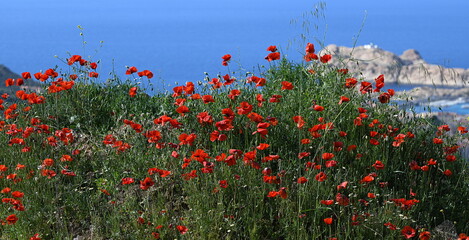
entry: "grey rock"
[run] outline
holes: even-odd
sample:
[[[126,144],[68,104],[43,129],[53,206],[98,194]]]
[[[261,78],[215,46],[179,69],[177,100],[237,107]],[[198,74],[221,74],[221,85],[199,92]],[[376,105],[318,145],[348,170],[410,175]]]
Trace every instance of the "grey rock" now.
[[[0,64],[0,95],[5,92],[15,92],[20,89],[32,91],[30,92],[41,92],[43,86],[42,85],[39,81],[31,79],[25,80],[24,81],[24,85],[20,87],[16,86],[5,87],[5,80],[9,78],[15,79],[22,78],[20,75],[12,71],[4,65]],[[11,95],[12,99],[17,97],[15,95]],[[32,72],[31,75],[33,74]]]
[[[440,100],[452,100],[456,99],[461,98],[467,99],[469,102],[469,88],[461,88],[457,89],[449,88],[436,88],[432,86],[424,86],[420,87],[417,87],[409,91],[402,92],[398,92],[398,95],[404,95],[412,98],[416,101],[424,101],[429,100],[433,101]]]
[[[0,81],[5,80],[9,78],[13,78],[16,79],[21,77],[21,76],[13,72],[8,68],[5,66],[1,64],[0,65]]]
[[[354,77],[360,78],[366,80],[372,80],[382,74],[385,76],[385,82],[390,83],[427,85],[466,86],[469,82],[469,69],[455,68],[445,68],[441,66],[427,63],[422,58],[418,51],[412,49],[406,50],[403,54],[399,56],[395,54],[373,46],[360,46],[352,48],[334,45],[329,45],[319,53],[322,55],[327,53],[333,55],[330,64],[340,68],[348,68],[351,73],[355,73]]]

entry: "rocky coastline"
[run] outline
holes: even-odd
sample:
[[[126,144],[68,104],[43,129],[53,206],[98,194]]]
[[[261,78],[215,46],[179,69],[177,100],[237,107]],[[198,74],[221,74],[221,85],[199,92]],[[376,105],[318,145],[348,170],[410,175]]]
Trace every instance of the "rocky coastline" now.
[[[332,45],[327,45],[323,51],[333,55],[334,57],[329,63],[340,68],[348,68],[350,72],[357,73],[355,77],[367,80],[372,80],[381,74],[385,74],[385,82],[399,84],[427,85],[440,86],[450,86],[461,87],[468,86],[469,82],[469,69],[457,68],[446,68],[442,66],[427,63],[421,56],[417,50],[413,49],[407,50],[399,56],[391,52],[379,48],[375,45],[368,45],[351,48],[342,46]]]
[[[467,114],[463,112],[463,115],[469,115],[469,69],[457,68],[446,68],[438,65],[427,63],[421,56],[417,50],[411,49],[405,51],[400,55],[384,50],[375,45],[358,46],[353,48],[328,44],[320,54],[328,53],[334,56],[330,63],[333,66],[341,68],[348,68],[350,73],[355,73],[354,78],[371,81],[381,74],[385,75],[385,83],[399,84],[417,86],[410,90],[397,92],[396,99],[410,99],[416,105],[426,105],[437,107],[459,104],[468,107]]]
[[[19,74],[15,73],[5,66],[1,64],[0,65],[0,80],[4,80],[10,78],[16,79],[22,77]]]
[[[22,78],[20,75],[12,71],[7,67],[4,65],[0,64],[0,94],[5,93],[9,93],[12,98],[16,98],[16,97],[13,93],[20,89],[18,86],[5,87],[5,80],[10,78],[15,79]],[[24,85],[20,87],[23,88],[21,89],[26,89],[35,92],[40,92],[42,88],[41,83],[35,80],[29,79],[24,81]]]

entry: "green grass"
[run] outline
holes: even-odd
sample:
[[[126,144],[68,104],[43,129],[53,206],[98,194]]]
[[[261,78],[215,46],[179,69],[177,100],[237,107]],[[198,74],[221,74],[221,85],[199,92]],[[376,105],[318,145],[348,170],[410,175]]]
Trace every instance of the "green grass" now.
[[[382,103],[377,99],[381,93],[362,93],[356,88],[345,88],[348,76],[320,61],[296,62],[282,58],[273,61],[267,70],[257,75],[266,79],[266,86],[258,87],[239,76],[234,83],[216,88],[208,82],[196,87],[194,93],[213,96],[214,102],[206,103],[190,94],[174,95],[161,93],[149,97],[142,88],[132,98],[128,89],[137,86],[134,81],[115,78],[105,84],[95,82],[88,74],[92,69],[74,62],[70,71],[59,75],[67,82],[71,74],[79,75],[71,89],[53,93],[44,92],[45,103],[31,105],[24,101],[17,102],[17,109],[3,116],[0,159],[7,169],[1,174],[0,187],[23,192],[25,197],[17,198],[24,206],[24,211],[13,210],[13,203],[3,203],[0,209],[0,220],[14,214],[19,218],[14,224],[5,224],[0,227],[1,239],[28,239],[36,233],[43,239],[71,239],[79,235],[89,239],[151,239],[158,235],[163,239],[390,239],[402,238],[401,229],[408,225],[418,232],[429,231],[445,220],[453,221],[458,232],[469,232],[468,206],[469,182],[467,161],[457,151],[449,153],[449,148],[466,136],[453,129],[446,131],[431,120],[419,118],[400,110],[395,103]],[[228,117],[221,112],[228,107],[234,112],[230,129],[219,128],[220,122]],[[257,116],[237,113],[242,102],[248,102]],[[182,133],[197,135],[191,144],[181,144],[180,137]],[[209,140],[215,130],[226,135],[226,141]],[[209,155],[199,162],[192,153],[201,149]],[[180,102],[190,110],[184,114],[177,113],[175,102]],[[149,131],[158,131],[161,136],[150,142],[145,135]],[[155,184],[142,190],[140,182],[149,177]],[[171,171],[168,176],[160,176],[161,170],[150,176],[149,168]],[[159,125],[154,121],[165,115],[174,120]],[[292,119],[301,115],[305,123],[300,129]],[[271,171],[267,176],[278,179],[268,183],[264,181],[264,168]],[[231,100],[228,95],[232,89],[241,90],[240,95]],[[392,146],[399,134],[406,136],[400,146]],[[211,115],[204,122],[196,116],[202,111]],[[293,83],[293,90],[281,89],[284,81]],[[23,138],[24,144],[9,144],[13,138]],[[122,185],[122,178],[133,178],[135,183]],[[265,142],[271,146],[261,151],[255,148]],[[323,181],[315,180],[321,171],[328,177]],[[55,176],[42,176],[45,169],[54,171]],[[267,197],[281,192],[283,187],[288,196]],[[372,166],[379,160],[385,165],[381,170]],[[102,143],[109,134],[115,139],[108,144]],[[333,159],[323,159],[323,153],[334,153]],[[398,230],[389,230],[384,223],[393,223]],[[48,167],[43,162],[47,157],[55,161]],[[61,161],[62,155],[70,155],[73,161]],[[309,181],[301,185],[296,181],[303,176]],[[349,97],[350,101],[339,104],[341,96]],[[321,204],[321,200],[334,200],[332,205]],[[269,101],[274,95],[280,95],[279,102]],[[227,188],[220,187],[220,180],[227,180]],[[323,111],[313,110],[314,104],[324,107]],[[64,175],[63,170],[75,172],[75,176]],[[434,138],[443,139],[443,144],[434,144]],[[2,193],[2,198],[12,198],[11,193]],[[58,79],[48,79],[45,88]],[[342,182],[348,182],[346,188],[337,188]],[[128,78],[140,80],[136,72]],[[197,177],[186,177],[195,169]],[[436,160],[436,165],[427,165],[430,159]],[[332,218],[332,224],[325,224],[325,218]],[[260,93],[266,101],[257,102]],[[39,119],[41,123],[31,123],[32,118]],[[303,144],[301,139],[309,139],[311,143]],[[365,176],[375,176],[367,183]],[[412,162],[420,168],[410,169]],[[375,139],[379,144],[371,144],[370,139]],[[18,163],[26,166],[15,170]],[[366,113],[359,113],[359,108],[366,109]],[[453,175],[442,174],[449,169]],[[32,108],[28,111],[22,111],[27,106]],[[4,105],[6,111],[12,103]]]

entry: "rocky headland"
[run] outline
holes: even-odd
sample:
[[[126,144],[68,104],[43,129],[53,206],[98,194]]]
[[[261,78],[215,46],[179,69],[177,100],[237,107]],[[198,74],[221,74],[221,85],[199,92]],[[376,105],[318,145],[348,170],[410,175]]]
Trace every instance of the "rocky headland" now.
[[[455,100],[459,98],[465,98],[469,97],[469,88],[439,88],[432,86],[421,86],[413,89],[409,91],[405,91],[405,95],[408,97],[412,97],[413,100],[418,101],[423,101],[428,100],[426,101],[451,100]]]
[[[12,72],[10,69],[5,66],[1,64],[0,65],[0,80],[4,80],[9,78],[13,78],[16,79],[22,77],[16,73]]]
[[[382,73],[385,77],[385,83],[402,84],[416,86],[411,90],[398,92],[396,98],[409,99],[416,105],[427,105],[436,107],[447,106],[458,104],[469,107],[469,88],[465,88],[469,85],[469,69],[455,68],[446,68],[438,65],[427,63],[421,56],[417,50],[411,49],[404,51],[400,56],[377,47],[376,45],[370,44],[371,45],[360,46],[352,48],[334,45],[327,45],[321,54],[329,53],[334,56],[329,64],[341,68],[348,68],[350,73],[355,73],[354,78],[372,81]],[[469,108],[466,113],[462,111],[464,115],[469,114]]]
[[[421,56],[417,50],[411,49],[407,50],[399,56],[391,52],[379,48],[375,45],[368,45],[351,48],[342,46],[332,45],[328,45],[323,51],[331,54],[334,56],[331,61],[332,65],[342,68],[347,68],[352,72],[357,73],[355,77],[370,80],[374,79],[381,74],[385,74],[385,82],[389,83],[421,85],[448,86],[456,86],[461,87],[466,86],[469,82],[469,69],[455,68],[445,68],[441,66],[427,63]]]
[[[20,89],[20,87],[17,86],[5,87],[5,80],[9,78],[16,79],[21,78],[20,74],[15,73],[5,66],[1,64],[0,65],[0,94],[4,93],[8,93],[11,97],[15,98],[16,97],[14,94],[16,91]],[[24,81],[24,85],[21,88],[36,92],[40,92],[42,88],[41,83],[35,80],[29,79]]]

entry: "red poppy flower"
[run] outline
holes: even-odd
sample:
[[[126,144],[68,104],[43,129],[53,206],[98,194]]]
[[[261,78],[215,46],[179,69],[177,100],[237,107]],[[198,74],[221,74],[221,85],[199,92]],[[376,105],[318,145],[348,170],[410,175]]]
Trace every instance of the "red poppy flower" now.
[[[212,81],[211,81],[207,83],[211,84],[213,89],[217,89],[222,87],[223,85],[219,78],[212,78]]]
[[[319,172],[321,173],[318,173],[315,177],[316,180],[320,182],[322,182],[326,180],[327,179],[327,175],[323,172]]]
[[[389,228],[388,229],[392,230],[396,230],[397,228],[395,225],[390,222],[388,222],[383,225]]]
[[[90,72],[89,75],[89,77],[96,78],[100,75],[96,72]]]
[[[152,232],[151,235],[154,237],[152,238],[159,239],[160,239],[160,233],[156,232]]]
[[[232,90],[231,90],[228,96],[228,98],[233,99],[231,100],[235,100],[237,96],[238,97],[241,93],[241,91],[236,89]]]
[[[259,114],[254,112],[250,112],[247,116],[250,120],[256,123],[260,123],[263,122],[264,118],[264,117]]]
[[[416,230],[409,226],[405,226],[401,231],[401,235],[402,235],[407,239],[409,239],[415,236],[416,234]]]
[[[96,69],[97,67],[97,63],[93,62],[94,63],[90,63],[89,65],[91,69]]]
[[[306,53],[304,57],[303,58],[304,60],[308,62],[314,60],[318,60],[319,58],[316,54],[312,53]],[[314,72],[315,74],[315,71],[311,69],[308,71],[313,74]]]
[[[189,180],[197,177],[198,175],[196,173],[197,171],[196,170],[192,170],[190,173],[182,174],[183,179],[185,180]]]
[[[287,81],[283,81],[281,82],[282,86],[281,90],[292,90],[294,87],[292,83]]]
[[[374,139],[371,139],[369,140],[370,144],[375,145],[379,145],[380,144],[378,140]]]
[[[305,122],[303,118],[304,117],[299,116],[295,116],[292,118],[295,123],[297,123],[297,128],[301,128],[300,129],[304,126]]]
[[[137,87],[133,87],[129,89],[129,96],[131,97],[135,97],[137,93]]]
[[[204,95],[203,94],[202,99],[205,104],[216,102],[215,101],[211,95]]]
[[[315,52],[315,48],[314,44],[310,43],[307,43],[305,50],[306,53],[313,53]]]
[[[330,54],[327,54],[322,56],[321,55],[320,60],[322,63],[326,63],[330,61],[332,57]]]
[[[335,155],[332,153],[323,153],[322,155],[322,159],[324,160],[328,160],[332,159]]]
[[[249,78],[248,76],[246,83],[250,83],[252,82],[256,83],[256,87],[260,87],[265,85],[266,83],[266,79],[264,78],[260,78],[256,76],[250,76]]]
[[[58,73],[53,69],[47,69],[45,72],[45,74],[53,78],[58,77]]]
[[[270,46],[267,48],[267,51],[276,52],[277,51],[277,47],[274,45]]]
[[[324,109],[324,107],[319,105],[314,105],[313,108],[315,111],[323,111]]]
[[[197,137],[197,135],[192,133],[193,134],[189,134],[183,133],[181,134],[180,134],[178,139],[179,139],[180,142],[179,145],[193,145],[193,143]]]
[[[198,149],[193,152],[192,151],[191,159],[195,160],[201,163],[205,161],[210,158],[209,154],[205,152],[205,151],[201,149]]]
[[[345,75],[350,71],[347,69],[338,69],[337,72],[341,74]]]
[[[68,59],[68,65],[72,65],[73,63],[78,62],[82,59],[80,55],[73,55],[72,57]]]
[[[219,186],[222,188],[227,188],[228,186],[228,184],[226,180],[220,180],[219,182]]]
[[[132,178],[128,177],[124,178],[123,178],[121,182],[123,184],[121,185],[126,185],[134,183],[136,181]]]
[[[350,100],[348,97],[342,96],[340,98],[339,104],[338,102],[339,105],[345,102],[349,102]]]
[[[251,112],[253,108],[254,107],[247,102],[241,102],[240,105],[240,107],[237,107],[238,111],[236,112],[240,115],[245,115]]]
[[[9,193],[11,192],[11,188],[7,187],[6,187],[0,191],[0,193],[4,194]],[[2,166],[4,166],[3,164]]]
[[[184,234],[187,233],[188,229],[187,227],[181,225],[177,225],[176,228],[180,233],[180,234]]]
[[[378,98],[378,100],[382,103],[389,103],[391,96],[389,93],[381,93]]]
[[[278,192],[279,196],[283,199],[286,199],[288,196],[286,190],[285,186],[284,188],[283,186]]]
[[[338,191],[342,189],[346,189],[348,184],[348,181],[345,181],[341,183],[342,184],[337,185],[337,189]]]
[[[349,78],[345,79],[345,87],[348,88],[352,88],[356,86],[358,82],[356,78]]]
[[[62,169],[61,172],[61,174],[68,176],[76,176],[76,174],[74,172],[67,169]]]
[[[385,166],[381,161],[377,160],[376,161],[372,166],[377,170],[381,170],[384,169]]]
[[[5,85],[6,87],[13,86],[15,82],[15,80],[11,78],[9,78],[5,80]]]
[[[270,61],[279,60],[280,58],[280,52],[273,52],[269,54],[264,58],[267,60],[270,62]]]
[[[210,141],[214,142],[214,141],[218,140],[219,141],[223,141],[227,139],[227,135],[223,134],[220,134],[220,132],[216,130],[214,130],[210,135]]]
[[[49,158],[47,158],[43,160],[43,164],[41,165],[46,166],[52,166],[54,164],[54,160]]]
[[[324,223],[328,224],[326,225],[331,225],[333,223],[333,219],[331,218],[326,218],[322,220],[324,221]]]
[[[460,134],[464,134],[469,132],[468,131],[466,127],[461,126],[460,125],[457,129]]]
[[[181,106],[176,109],[176,113],[177,112],[183,116],[184,116],[184,114],[189,112],[190,111],[188,107],[184,105]]]
[[[147,177],[142,181],[140,181],[140,187],[142,190],[146,190],[148,189],[156,183],[149,177]]]
[[[157,168],[149,168],[148,170],[148,174],[151,175],[156,174],[154,173],[158,173],[160,177],[164,177],[162,178],[169,176],[171,173],[171,171],[159,169]]]
[[[233,83],[234,81],[235,83],[236,78],[232,77],[231,77],[227,74],[223,76],[223,78],[225,82],[223,85],[229,85]]]
[[[458,235],[458,239],[456,240],[469,240],[469,235],[468,237],[465,233],[461,233]]]
[[[133,67],[129,67],[126,72],[126,75],[129,75],[134,73],[138,71],[136,67],[132,66]]]
[[[361,183],[367,183],[372,182],[375,178],[372,176],[368,175],[364,177],[360,182]]]
[[[22,75],[23,78],[26,79],[30,79],[31,77],[31,76],[30,72],[23,72]]]
[[[260,143],[259,146],[256,147],[256,149],[260,150],[264,150],[268,148],[270,145],[265,143]]]
[[[422,240],[429,240],[431,237],[431,233],[428,231],[423,231],[425,232],[421,232],[419,235],[419,239]]]
[[[227,66],[229,61],[231,60],[231,55],[229,54],[225,54],[227,55],[222,56],[223,61],[222,64],[223,66]]]
[[[308,181],[307,178],[303,177],[301,177],[297,179],[297,183],[302,184],[306,183]]]
[[[231,59],[231,55],[229,54],[227,54],[222,57],[223,61],[230,61]]]
[[[228,119],[226,119],[215,123],[215,125],[219,131],[228,131],[233,129],[235,127],[232,124],[232,120]]]
[[[324,165],[325,165],[326,168],[334,167],[337,166],[338,162],[334,160],[329,160],[331,161],[326,161]]]
[[[267,167],[262,170],[262,174],[265,176],[270,175],[272,172],[273,171],[269,168]]]
[[[454,155],[448,155],[447,154],[446,159],[448,162],[452,162],[456,161],[456,156]]]
[[[334,204],[334,200],[321,200],[320,203],[324,205],[330,205]]]
[[[14,198],[20,198],[24,197],[24,193],[19,191],[15,191],[11,193]]]
[[[311,153],[309,152],[301,152],[298,154],[298,158],[301,159],[302,159],[311,155]]]
[[[337,193],[336,197],[336,201],[339,205],[344,206],[345,206],[349,205],[350,201],[350,200],[346,195],[341,193]]]
[[[283,97],[280,95],[272,95],[270,99],[269,98],[269,102],[273,103],[277,103],[282,101],[280,99]]]
[[[45,176],[49,179],[51,179],[51,178],[56,176],[56,172],[52,170],[47,169],[43,169],[41,172],[42,177],[43,176]]]
[[[280,194],[276,191],[270,191],[267,196],[267,197],[272,198],[277,196]]]
[[[9,215],[6,219],[7,224],[12,225],[10,224],[14,224],[18,221],[18,217],[14,214],[10,214],[12,215]]]
[[[24,84],[24,80],[22,78],[18,78],[16,81],[16,86],[20,86]]]
[[[145,76],[149,79],[151,79],[153,77],[153,73],[152,72],[148,70],[145,70],[141,72],[138,72],[138,76],[141,77]]]

